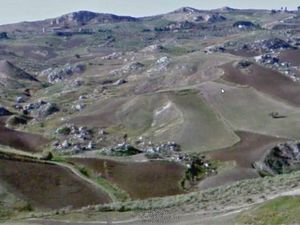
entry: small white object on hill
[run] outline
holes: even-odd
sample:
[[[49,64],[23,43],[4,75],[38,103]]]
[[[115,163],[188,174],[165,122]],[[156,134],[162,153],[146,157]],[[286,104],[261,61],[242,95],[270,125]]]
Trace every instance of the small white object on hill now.
[[[222,94],[226,93],[225,92],[225,90],[223,89],[221,89]]]

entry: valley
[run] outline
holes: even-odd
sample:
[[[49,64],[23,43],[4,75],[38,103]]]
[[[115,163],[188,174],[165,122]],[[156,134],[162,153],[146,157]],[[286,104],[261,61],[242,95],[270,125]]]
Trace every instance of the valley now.
[[[0,224],[20,225],[35,224],[78,224],[82,225],[97,224],[182,224],[296,224],[298,220],[300,179],[300,100],[299,21],[300,15],[298,11],[237,9],[227,7],[211,10],[204,10],[184,7],[168,13],[146,17],[134,17],[84,11],[73,12],[59,17],[39,21],[0,25]],[[272,214],[276,220],[267,217]]]

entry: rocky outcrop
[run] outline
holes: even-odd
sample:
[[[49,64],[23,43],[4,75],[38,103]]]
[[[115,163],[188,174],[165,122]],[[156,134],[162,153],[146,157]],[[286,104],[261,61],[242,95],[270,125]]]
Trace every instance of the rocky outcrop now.
[[[226,20],[227,19],[223,16],[217,13],[213,13],[215,14],[210,14],[206,15],[203,17],[206,22],[211,23],[221,22]]]
[[[196,24],[192,22],[188,21],[182,21],[180,22],[173,22],[168,25],[164,27],[156,27],[155,30],[157,32],[176,31],[181,30],[185,30],[192,29],[196,27]]]
[[[290,45],[285,41],[281,39],[277,38],[273,38],[271,39],[265,40],[262,42],[263,48],[272,50],[281,49],[285,49],[292,48],[292,46]]]
[[[190,7],[184,7],[180,8],[172,12],[173,13],[190,13],[188,14],[200,13],[201,11],[197,9]]]
[[[0,116],[8,116],[13,114],[5,108],[6,107],[0,106]]]
[[[58,151],[62,153],[69,153],[75,154],[80,153],[84,151],[91,150],[95,148],[95,143],[94,141],[98,138],[94,137],[94,136],[92,129],[85,127],[78,127],[72,124],[67,124],[57,129],[56,129],[55,133],[58,139],[52,144],[54,148],[54,150]]]
[[[253,62],[246,60],[242,60],[237,63],[237,68],[242,69],[248,68],[249,66],[253,65]]]
[[[45,118],[59,111],[59,109],[56,104],[52,103],[48,103],[40,107],[37,113],[38,117],[41,118]]]
[[[142,153],[142,151],[129,144],[125,143],[123,143],[109,149],[103,149],[100,153],[100,154],[110,156],[118,156],[120,157],[125,156],[129,156],[136,155]]]
[[[79,74],[83,73],[86,69],[86,66],[83,64],[76,64],[74,65],[68,64],[65,65],[60,67],[54,68],[49,68],[41,72],[40,76],[45,76],[48,78],[48,82],[52,84],[68,79],[70,77],[75,74]]]
[[[259,162],[255,164],[262,174],[269,174],[273,175],[280,174],[290,173],[294,171],[300,170],[300,142],[289,142],[281,144],[280,144],[271,149],[265,157]]]
[[[138,21],[138,19],[133,17],[125,16],[119,16],[111,14],[104,14],[87,11],[79,11],[77,12],[73,12],[54,19],[50,20],[50,25],[54,26],[61,25],[78,26],[87,24],[92,23],[90,24],[101,23],[108,23],[127,22],[131,22]]]
[[[153,53],[154,52],[159,52],[165,49],[162,45],[154,44],[155,45],[151,45],[146,47],[141,51],[143,52],[147,52],[145,53],[149,52]]]
[[[3,39],[8,39],[8,36],[6,32],[0,32],[0,40]]]
[[[57,19],[55,20],[59,23],[76,23],[80,24],[89,22],[91,20],[97,17],[98,15],[97,13],[86,11],[78,11],[80,12],[75,12],[64,15]]]
[[[121,68],[116,70],[111,71],[110,74],[113,75],[131,74],[136,73],[140,73],[144,70],[145,66],[145,65],[139,62],[134,62],[127,64]]]

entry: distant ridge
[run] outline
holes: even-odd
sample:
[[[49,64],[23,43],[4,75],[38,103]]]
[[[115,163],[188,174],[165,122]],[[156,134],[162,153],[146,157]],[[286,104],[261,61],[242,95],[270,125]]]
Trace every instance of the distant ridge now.
[[[219,9],[218,10],[218,11],[225,12],[234,12],[238,10],[238,9],[231,8],[231,7],[226,6],[224,7],[223,7]]]
[[[97,23],[104,23],[125,22],[131,22],[138,21],[138,19],[134,17],[126,16],[120,16],[112,14],[101,13],[97,13],[89,11],[79,11],[75,12],[69,13],[53,19],[49,19],[46,21],[50,21],[51,26],[52,25],[80,25],[92,23],[92,24]]]
[[[184,7],[180,8],[171,12],[172,13],[198,13],[202,12],[201,10],[190,7]]]

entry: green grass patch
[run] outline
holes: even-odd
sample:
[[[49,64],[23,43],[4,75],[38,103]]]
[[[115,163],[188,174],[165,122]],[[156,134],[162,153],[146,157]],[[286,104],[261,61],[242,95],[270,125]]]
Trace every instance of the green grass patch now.
[[[300,198],[298,195],[297,197],[291,196],[281,197],[270,201],[262,205],[255,209],[242,214],[238,219],[238,222],[242,224],[264,225],[268,225],[270,224],[274,225],[291,224],[298,224],[300,220]]]
[[[128,194],[115,185],[111,183],[107,180],[96,174],[86,167],[85,166],[71,165],[76,169],[84,176],[96,182],[103,191],[107,193],[112,200],[112,201],[117,202],[124,202],[130,200],[130,198]]]
[[[113,201],[118,201],[124,202],[130,200],[130,198],[128,194],[115,185],[111,184],[110,182],[105,179],[101,177],[97,177],[96,179],[97,183],[103,187],[105,191],[109,194]]]

